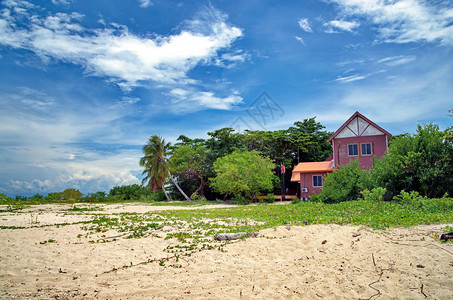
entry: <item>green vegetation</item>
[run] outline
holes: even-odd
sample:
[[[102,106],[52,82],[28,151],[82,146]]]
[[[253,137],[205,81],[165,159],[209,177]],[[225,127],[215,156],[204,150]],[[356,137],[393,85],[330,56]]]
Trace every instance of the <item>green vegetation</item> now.
[[[278,165],[283,162],[287,170],[285,177],[286,182],[290,183],[291,169],[300,161],[316,161],[326,159],[331,153],[331,147],[327,140],[331,133],[321,130],[325,128],[313,118],[299,122],[295,122],[293,126],[285,130],[267,131],[253,131],[247,130],[243,133],[234,132],[233,128],[223,128],[208,133],[209,139],[191,139],[183,135],[178,138],[178,142],[172,148],[170,160],[172,164],[171,169],[182,189],[189,195],[196,193],[209,199],[222,198],[231,194],[227,192],[221,192],[211,184],[210,179],[216,177],[214,166],[216,161],[236,151],[258,151],[264,157],[269,157],[273,164],[273,174],[278,174]],[[175,186],[171,185],[169,189],[174,199],[178,199],[178,192]],[[241,202],[249,202],[253,200],[251,195],[238,197]]]
[[[330,173],[325,176],[322,192],[320,194],[311,196],[311,200],[316,202],[335,203],[346,201],[355,200],[359,198],[361,194],[360,192],[366,187],[364,182],[366,177],[368,176],[367,171],[363,170],[358,167],[358,161],[356,160],[349,164],[340,165],[338,170]]]
[[[251,199],[256,199],[260,192],[273,190],[274,183],[279,180],[272,172],[274,165],[270,159],[263,157],[256,151],[246,151],[235,151],[232,153],[216,160],[214,166],[216,177],[210,179],[212,187],[217,191],[223,194],[233,195],[236,200],[241,204],[246,204]]]
[[[191,222],[202,219],[208,219],[229,221],[234,220],[242,220],[242,224],[228,228],[230,232],[246,231],[251,232],[256,230],[291,224],[297,225],[320,224],[341,224],[364,225],[377,229],[384,229],[388,227],[397,227],[401,226],[408,227],[422,224],[453,223],[453,198],[442,198],[440,199],[419,199],[418,203],[412,205],[402,202],[393,202],[356,200],[332,204],[326,204],[318,202],[306,202],[289,205],[261,205],[241,207],[232,207],[224,209],[201,209],[186,211],[178,210],[158,212],[161,216]]]
[[[411,135],[407,134],[393,138],[390,143],[388,153],[380,159],[376,159],[373,167],[368,171],[359,169],[357,161],[339,167],[339,170],[326,175],[323,190],[319,195],[314,196],[311,200],[327,203],[335,203],[357,199],[361,197],[376,197],[384,192],[380,199],[388,200],[407,201],[403,199],[420,197],[435,198],[452,195],[453,191],[453,136],[450,135],[452,128],[441,131],[438,126],[430,124],[423,126],[419,125],[415,134]],[[380,188],[371,195],[367,191]]]
[[[142,179],[142,184],[146,183],[149,190],[158,192],[162,191],[167,199],[170,200],[170,199],[165,190],[165,185],[168,178],[172,180],[173,184],[177,187],[186,200],[191,201],[191,199],[184,193],[170,174],[170,163],[168,158],[170,147],[170,143],[165,143],[164,139],[155,135],[150,137],[147,143],[143,148],[144,155],[140,160],[140,166],[144,167],[143,175],[147,175]]]

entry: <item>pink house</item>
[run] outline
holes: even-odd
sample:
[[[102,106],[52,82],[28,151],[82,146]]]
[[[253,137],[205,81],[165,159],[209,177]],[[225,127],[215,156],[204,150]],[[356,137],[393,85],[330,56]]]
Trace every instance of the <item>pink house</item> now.
[[[300,163],[293,169],[291,182],[299,182],[301,198],[305,199],[309,198],[312,194],[320,192],[322,188],[324,175],[337,169],[338,165],[349,163],[352,160],[358,159],[360,168],[365,169],[369,169],[373,164],[373,157],[381,158],[386,153],[391,134],[358,112],[355,112],[328,140],[333,149],[333,155],[323,162],[304,162]]]

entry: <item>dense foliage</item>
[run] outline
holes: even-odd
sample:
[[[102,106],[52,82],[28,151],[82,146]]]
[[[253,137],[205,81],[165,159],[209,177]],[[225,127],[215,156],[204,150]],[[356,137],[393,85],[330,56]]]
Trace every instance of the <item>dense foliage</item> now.
[[[312,196],[311,201],[318,201],[326,203],[336,203],[344,201],[355,200],[361,196],[361,191],[367,187],[365,180],[368,176],[367,171],[359,168],[358,163],[358,159],[348,164],[340,165],[338,170],[326,175],[324,180],[322,192],[320,194]]]
[[[375,185],[386,188],[387,192],[387,197],[390,198],[400,193],[401,190],[410,191],[416,191],[424,196],[432,198],[441,197],[447,192],[450,196],[453,192],[453,140],[445,138],[448,131],[440,131],[438,126],[430,124],[423,126],[419,125],[415,134],[411,135],[406,134],[391,141],[388,154],[381,159],[375,162],[375,167],[371,170]]]
[[[331,153],[331,147],[327,140],[331,133],[321,130],[325,128],[313,118],[297,122],[291,127],[285,130],[267,131],[253,131],[247,130],[243,133],[236,132],[231,128],[223,128],[208,133],[209,139],[191,139],[183,135],[178,138],[178,142],[172,148],[170,161],[173,163],[171,169],[179,184],[188,194],[201,197],[205,196],[210,199],[223,198],[222,194],[210,184],[210,179],[215,177],[214,163],[219,159],[236,151],[258,151],[264,156],[269,157],[274,164],[273,170],[275,174],[279,174],[278,164],[284,163],[286,167],[285,179],[290,188],[297,189],[296,184],[290,182],[291,170],[300,161],[316,161],[326,159]],[[173,197],[177,197],[175,188],[169,187]]]
[[[451,128],[441,131],[438,126],[430,124],[423,126],[419,125],[415,134],[411,135],[406,134],[393,138],[390,143],[388,153],[380,159],[376,159],[373,167],[368,171],[364,171],[358,168],[357,162],[341,166],[338,171],[326,175],[323,190],[320,194],[312,197],[313,200],[329,203],[358,199],[365,189],[381,188],[384,192],[383,199],[388,200],[397,200],[408,192],[413,192],[429,198],[439,198],[453,193],[453,139],[450,134]]]
[[[260,192],[267,192],[273,190],[274,182],[279,179],[273,173],[274,165],[270,159],[266,157],[262,157],[257,151],[237,151],[216,160],[214,167],[216,173],[215,177],[211,178],[211,185],[214,189],[223,194],[232,195],[241,203],[246,203],[251,199],[255,199]]]

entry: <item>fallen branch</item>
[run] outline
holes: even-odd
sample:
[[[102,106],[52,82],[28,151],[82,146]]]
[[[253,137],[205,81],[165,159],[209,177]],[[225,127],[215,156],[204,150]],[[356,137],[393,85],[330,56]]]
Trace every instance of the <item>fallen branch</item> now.
[[[446,241],[450,239],[453,239],[453,232],[449,232],[451,233],[446,233],[441,235],[440,238],[441,241]]]
[[[372,286],[374,284],[379,282],[380,281],[383,274],[383,271],[382,271],[379,276],[379,278],[375,281],[369,284],[368,285],[368,286],[376,291],[377,291],[377,293],[373,295],[368,298],[360,298],[360,300],[370,300],[374,297],[377,297],[381,295],[381,294],[380,290]]]
[[[258,234],[258,232],[247,233],[245,232],[240,232],[236,233],[220,233],[215,235],[214,239],[220,241],[224,241],[235,240],[239,239],[243,237],[251,237],[249,236],[256,237]]]
[[[420,290],[422,294],[426,297],[429,297],[424,293],[423,289],[423,285],[424,287],[423,282],[420,287]]]

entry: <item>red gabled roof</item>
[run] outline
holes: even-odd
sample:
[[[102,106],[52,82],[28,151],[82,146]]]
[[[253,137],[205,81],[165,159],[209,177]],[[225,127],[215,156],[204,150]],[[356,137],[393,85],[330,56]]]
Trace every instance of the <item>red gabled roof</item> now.
[[[329,142],[330,143],[355,117],[359,117],[366,121],[383,133],[389,137],[393,136],[388,132],[370,120],[361,114],[357,111],[337,130],[328,140]]]

